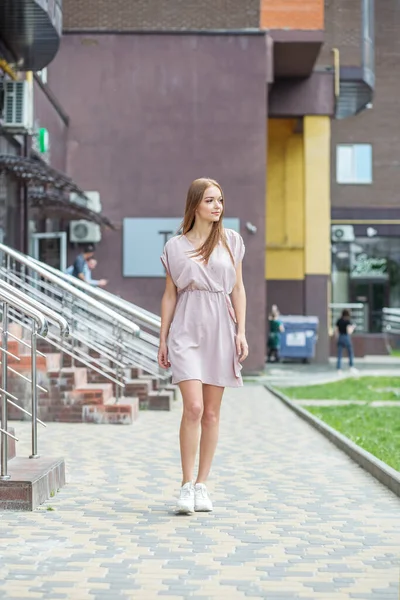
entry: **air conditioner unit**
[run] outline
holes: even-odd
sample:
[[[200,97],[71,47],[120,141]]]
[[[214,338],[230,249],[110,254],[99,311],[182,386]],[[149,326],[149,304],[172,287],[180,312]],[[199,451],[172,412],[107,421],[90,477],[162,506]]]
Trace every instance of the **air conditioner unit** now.
[[[332,241],[337,242],[353,242],[355,239],[354,231],[354,227],[350,225],[336,225],[331,227],[331,237]]]
[[[86,220],[79,220],[75,221],[70,221],[70,241],[81,244],[92,243],[97,243],[101,241],[101,230],[100,226],[96,224]]]
[[[98,243],[101,239],[101,229],[99,225],[86,220],[70,221],[70,241],[80,243]],[[86,208],[94,212],[99,213],[101,212],[101,206],[100,195],[98,191],[84,191],[88,199],[85,204]],[[82,199],[76,193],[70,193],[70,201],[82,205]]]
[[[101,204],[100,195],[98,191],[86,191],[84,192],[88,200],[86,201],[79,196],[75,193],[70,193],[70,201],[77,203],[81,205],[83,204],[90,210],[97,213],[100,213],[102,208]]]
[[[4,81],[4,99],[3,126],[5,129],[10,130],[14,133],[23,133],[32,130],[33,126],[33,120],[32,97],[28,81]]]

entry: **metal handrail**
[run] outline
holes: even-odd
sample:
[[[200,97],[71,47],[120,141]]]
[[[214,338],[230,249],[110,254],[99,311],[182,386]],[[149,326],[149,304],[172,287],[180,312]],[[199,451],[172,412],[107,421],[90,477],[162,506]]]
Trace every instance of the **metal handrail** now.
[[[110,381],[117,384],[120,388],[124,388],[125,386],[124,382],[117,379],[112,376],[104,370],[100,369],[92,363],[87,361],[78,354],[70,352],[64,345],[59,345],[56,341],[51,339],[52,338],[46,337],[47,341],[53,346],[59,350],[76,359],[90,369],[100,374],[106,378]]]
[[[8,432],[8,402],[14,403],[7,397],[10,396],[7,390],[8,369],[13,370],[7,365],[8,345],[8,310],[10,306],[16,309],[32,319],[31,340],[31,365],[32,379],[30,380],[32,392],[32,458],[37,458],[37,386],[36,351],[36,339],[39,331],[42,336],[46,336],[49,330],[48,323],[43,313],[26,300],[30,300],[26,296],[9,292],[4,289],[0,289],[0,299],[3,303],[2,314],[2,327],[1,336],[2,344],[1,348],[2,354],[1,368],[2,384],[1,388],[2,400],[1,412],[0,471],[0,480],[5,481],[10,479],[7,469],[8,465],[8,437],[16,438]],[[22,408],[16,405],[21,410],[28,412]]]
[[[387,333],[400,334],[400,308],[389,308],[385,307],[382,309],[383,317],[383,331]]]
[[[78,278],[58,270],[48,265],[44,265],[45,269],[61,278],[65,281],[69,281],[75,286],[96,297],[117,309],[122,310],[127,313],[133,318],[137,318],[158,331],[161,329],[161,319],[159,316],[137,306],[130,302],[96,286],[91,285]],[[36,264],[40,264],[36,259],[32,259]]]
[[[140,367],[160,379],[170,378],[170,373],[160,369],[157,359],[158,336],[161,322],[159,317],[103,290],[96,288],[77,278],[72,277],[21,253],[0,244],[0,251],[3,251],[3,260],[0,266],[0,277],[10,284],[30,296],[38,302],[63,315],[73,328],[69,341],[59,346],[57,337],[51,331],[47,337],[48,342],[62,352],[72,357],[72,366],[75,360],[104,376],[108,380],[116,384],[116,397],[118,402],[119,391],[124,388],[127,375],[125,370],[134,366]],[[99,353],[93,358],[92,349]]]
[[[65,337],[69,336],[70,332],[69,325],[65,318],[43,304],[32,298],[28,296],[13,286],[2,280],[0,280],[0,288],[2,288],[21,300],[29,304],[34,308],[38,310],[51,321],[58,325],[60,329],[61,336]]]
[[[7,304],[12,306],[22,311],[31,318],[35,320],[36,324],[39,328],[38,333],[44,337],[48,334],[48,323],[43,314],[38,310],[26,302],[19,299],[16,301],[11,294],[3,290],[0,290],[0,300],[2,300]]]
[[[13,258],[34,271],[40,276],[57,285],[62,289],[78,299],[82,300],[86,303],[94,308],[99,310],[116,321],[123,329],[137,336],[140,334],[140,328],[136,325],[107,306],[89,296],[74,286],[68,283],[61,277],[52,273],[47,269],[43,267],[34,259],[29,258],[15,250],[9,248],[3,244],[0,244],[0,251]]]
[[[7,399],[8,402],[15,405],[21,411],[26,413],[32,417],[32,458],[37,458],[37,423],[44,425],[37,417],[37,388],[46,392],[45,388],[37,384],[36,353],[37,335],[44,337],[48,335],[48,325],[46,319],[44,327],[41,321],[46,317],[59,326],[62,338],[69,336],[69,326],[67,321],[57,313],[41,303],[28,296],[18,289],[5,282],[0,280],[0,298],[7,300],[7,304],[17,310],[34,319],[31,334],[31,354],[32,358],[31,379],[16,371],[7,365],[5,359],[3,358],[5,373],[7,369],[13,372],[31,384],[32,388],[32,413],[30,413],[23,408]],[[5,339],[8,335],[8,331],[4,329]],[[40,325],[40,330],[36,330],[37,323]],[[7,350],[3,347],[2,352],[7,354]],[[3,393],[7,394],[4,383]],[[12,301],[13,297],[17,299]]]
[[[29,349],[31,349],[31,346],[24,340],[19,338],[10,332],[8,332],[8,336],[12,338],[16,341],[23,345]],[[45,358],[46,358],[46,355],[41,352],[38,349],[36,354]],[[0,332],[1,334],[1,330],[0,328]]]
[[[114,332],[119,331],[122,335],[122,342],[123,354],[128,346],[134,347],[136,338],[140,336],[140,328],[124,315],[119,314],[108,307],[92,298],[86,293],[82,292],[59,278],[60,272],[52,273],[45,269],[46,266],[11,249],[7,253],[7,269],[4,262],[0,269],[2,278],[31,295],[40,302],[46,304],[54,310],[61,311],[74,328],[82,324],[85,338],[85,341],[81,330],[80,341],[77,345],[78,336],[74,333],[70,336],[72,343],[70,347],[72,352],[67,352],[68,345],[63,345],[61,350],[72,357],[73,361],[79,360],[89,367],[105,376],[110,381],[115,382],[115,378],[93,366],[96,360],[84,361],[75,351],[80,343],[92,348],[93,334],[93,329],[97,329],[97,348],[101,356],[113,362],[115,377],[122,382],[117,389],[124,388],[122,373],[113,357],[120,357]],[[150,360],[140,358],[142,352],[134,350],[130,353],[130,365],[125,362],[126,366],[138,365],[154,373],[156,361],[153,355]],[[22,263],[20,272],[10,268],[10,260]],[[108,347],[110,351],[108,358],[99,346]],[[52,344],[51,335],[47,338]],[[73,283],[78,281],[75,277]]]
[[[349,309],[352,313],[352,318],[357,325],[357,331],[361,331],[365,330],[366,324],[366,308],[365,304],[361,303],[329,303],[328,307],[330,311],[330,325],[333,330],[336,323],[336,319],[340,317],[340,314],[343,309]]]
[[[392,308],[384,307],[382,310],[382,331],[384,335],[385,343],[388,351],[390,354],[393,348],[392,346],[395,339],[398,340],[398,336],[400,336],[400,308]]]
[[[107,321],[101,311],[97,311],[90,307],[86,307],[84,302],[77,301],[74,305],[66,305],[60,306],[60,301],[53,297],[55,287],[45,281],[40,282],[40,290],[36,285],[36,279],[30,275],[23,273],[23,279],[13,271],[0,267],[0,271],[13,285],[21,287],[28,293],[35,296],[41,302],[46,302],[55,309],[61,309],[66,318],[74,322],[76,328],[81,324],[87,328],[90,323],[90,334],[86,333],[86,341],[83,335],[77,335],[76,331],[71,335],[71,339],[77,340],[94,348],[94,340],[104,348],[99,350],[104,358],[107,353],[107,349],[116,356],[117,346],[123,350],[126,360],[131,362],[125,366],[131,366],[132,363],[142,367],[147,371],[163,379],[170,377],[169,373],[160,371],[157,361],[157,351],[142,345],[142,342],[151,346],[158,347],[158,337],[142,330],[139,336],[126,339],[126,337],[119,343],[114,334],[108,335],[104,325],[110,329],[116,326],[111,321]],[[91,318],[88,322],[85,316],[88,312]],[[109,355],[108,359],[117,364]],[[103,323],[97,322],[97,316]],[[46,290],[50,295],[45,294]],[[48,337],[49,342],[52,338]]]
[[[25,281],[27,279],[35,279],[25,274],[24,280],[20,277],[14,272],[9,271],[6,275],[9,281],[23,289],[32,296],[35,295],[41,305],[46,301],[51,306],[62,309],[64,313],[76,326],[86,323],[81,317],[73,313],[72,309],[68,309],[59,306],[59,302]],[[73,360],[78,360],[86,366],[104,376],[110,381],[114,383],[118,381],[118,386],[122,388],[125,387],[122,381],[120,382],[105,371],[109,370],[113,373],[113,369],[108,369],[103,365],[101,365],[102,369],[97,368],[93,363],[98,362],[73,344],[70,348],[74,351],[71,352],[67,344],[59,345],[56,338],[49,333],[46,339],[55,348],[72,357]],[[100,353],[105,358],[116,364],[118,363],[113,356],[93,342],[93,334],[90,339],[80,334],[75,330],[70,336],[71,340],[80,342],[89,346]],[[50,292],[54,291],[54,287],[42,281],[40,286]],[[15,317],[15,321],[24,327],[26,326],[22,321]],[[97,324],[91,323],[91,332],[93,333],[93,327],[97,328]],[[5,269],[0,266],[0,273],[4,273]],[[101,334],[105,335],[104,330],[100,327]],[[89,361],[83,359],[82,354],[87,357]],[[92,310],[92,314],[100,314]],[[118,343],[114,341],[114,346]]]

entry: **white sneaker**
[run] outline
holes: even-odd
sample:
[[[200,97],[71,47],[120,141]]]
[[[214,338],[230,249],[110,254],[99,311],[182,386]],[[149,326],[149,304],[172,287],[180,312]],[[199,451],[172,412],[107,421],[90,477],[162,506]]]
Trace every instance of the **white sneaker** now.
[[[358,376],[359,374],[358,368],[357,370],[355,367],[351,367],[350,370],[350,371],[354,376]]]
[[[178,499],[176,508],[176,512],[182,514],[190,514],[194,512],[195,497],[195,493],[194,488],[192,482],[188,482],[181,487],[180,494]]]
[[[212,502],[208,494],[205,484],[199,483],[196,484],[194,489],[195,493],[195,505],[194,510],[198,512],[209,512],[213,510]]]

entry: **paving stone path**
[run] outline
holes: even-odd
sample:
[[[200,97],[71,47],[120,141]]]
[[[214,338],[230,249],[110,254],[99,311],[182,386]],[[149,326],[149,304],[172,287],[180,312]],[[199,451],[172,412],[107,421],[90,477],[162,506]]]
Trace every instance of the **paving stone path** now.
[[[168,598],[218,599],[317,600],[399,600],[400,499],[391,493],[261,387],[247,386],[241,389],[227,391],[224,399],[221,440],[209,486],[216,507],[213,513],[178,517],[172,512],[180,478],[177,431],[180,417],[179,401],[170,413],[144,412],[133,426],[52,424],[40,434],[40,452],[49,455],[66,457],[68,486],[35,513],[0,513],[0,599],[108,600]],[[19,453],[29,453],[29,423],[17,423],[17,432],[25,441],[19,445]]]
[[[366,405],[377,408],[382,407],[400,407],[400,401],[394,400],[375,401],[353,400],[325,399],[318,400],[316,399],[292,399],[292,401],[298,404],[306,406],[332,406],[355,405]]]

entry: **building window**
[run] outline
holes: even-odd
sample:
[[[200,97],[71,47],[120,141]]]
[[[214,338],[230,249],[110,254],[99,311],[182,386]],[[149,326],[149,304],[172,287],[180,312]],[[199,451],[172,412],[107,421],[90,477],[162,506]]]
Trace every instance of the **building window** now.
[[[363,144],[347,145],[337,145],[336,160],[336,179],[338,184],[372,184],[372,146],[369,144]]]
[[[359,307],[354,310],[354,317],[357,321],[357,330],[375,333],[382,333],[382,311],[383,307],[400,308],[400,239],[396,237],[377,237],[372,238],[366,237],[355,237],[353,242],[332,242],[332,308],[336,307],[339,312],[349,304]]]

